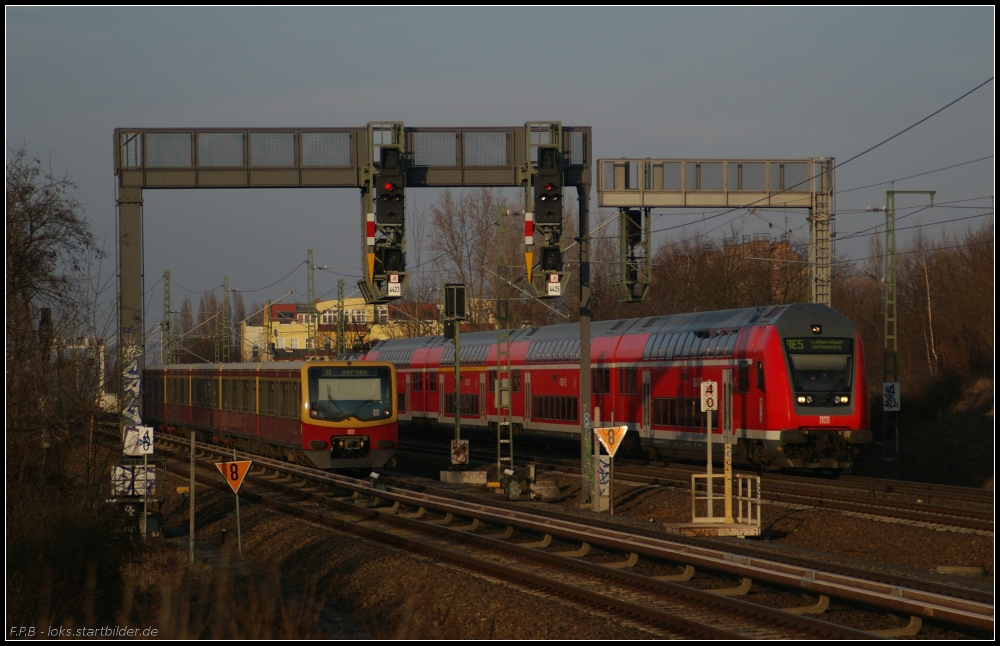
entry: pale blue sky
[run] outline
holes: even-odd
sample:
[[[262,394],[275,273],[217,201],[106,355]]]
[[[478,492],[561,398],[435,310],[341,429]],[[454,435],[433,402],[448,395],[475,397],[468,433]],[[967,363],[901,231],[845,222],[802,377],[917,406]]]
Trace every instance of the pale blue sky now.
[[[594,157],[751,158],[828,156],[842,162],[910,126],[994,76],[994,7],[922,8],[260,8],[6,8],[6,144],[26,147],[58,173],[74,177],[96,234],[114,251],[113,129],[117,127],[362,127],[370,121],[393,120],[415,127],[510,126],[548,120],[593,128]],[[223,275],[251,301],[275,298],[291,288],[305,298],[305,268],[270,289],[313,249],[316,262],[342,274],[351,290],[360,274],[359,195],[357,189],[269,191],[145,191],[146,278],[151,318],[159,318],[162,271],[172,270],[175,301],[221,284]],[[900,221],[901,244],[919,223],[930,237],[993,220],[995,125],[995,86],[992,82],[936,116],[876,150],[837,170],[837,254],[853,260],[867,255],[868,240],[848,237],[880,223],[882,215],[862,213],[865,207],[883,205],[888,184],[851,190],[979,159],[986,160],[896,183],[896,190],[936,190],[939,207]],[[711,230],[739,213],[701,225],[701,213],[657,211],[654,229],[690,223],[671,235],[721,237],[729,228]],[[430,189],[408,191],[407,213],[417,218],[438,195]],[[774,217],[806,236],[804,213],[770,213]],[[317,294],[335,294],[337,273],[318,272]],[[748,233],[767,230],[767,225],[747,214],[734,222]],[[594,223],[601,217],[595,196],[591,203]]]

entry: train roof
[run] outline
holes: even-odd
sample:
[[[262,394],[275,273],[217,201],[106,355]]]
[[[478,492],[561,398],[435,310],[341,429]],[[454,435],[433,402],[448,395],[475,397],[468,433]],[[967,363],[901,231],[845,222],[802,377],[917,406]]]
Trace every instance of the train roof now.
[[[631,334],[650,334],[706,330],[735,330],[752,325],[775,325],[783,335],[792,334],[801,326],[816,324],[833,325],[844,333],[853,335],[854,326],[848,319],[829,307],[821,304],[795,304],[690,313],[591,322],[591,338],[595,339],[605,336],[621,336]],[[441,347],[453,350],[453,344],[444,337],[419,337],[381,341],[371,349],[379,352],[379,358],[393,360],[388,355],[410,355],[414,350]],[[579,338],[579,324],[571,323],[510,330],[510,343]],[[464,362],[467,352],[475,354],[480,347],[496,343],[497,331],[462,333],[460,342]]]
[[[357,361],[359,356],[347,359],[340,359],[333,361],[323,360],[255,362],[217,363],[169,364],[154,364],[145,366],[147,370],[168,370],[172,372],[194,371],[245,370],[298,370],[307,365],[322,365],[326,363],[343,363],[347,361]]]

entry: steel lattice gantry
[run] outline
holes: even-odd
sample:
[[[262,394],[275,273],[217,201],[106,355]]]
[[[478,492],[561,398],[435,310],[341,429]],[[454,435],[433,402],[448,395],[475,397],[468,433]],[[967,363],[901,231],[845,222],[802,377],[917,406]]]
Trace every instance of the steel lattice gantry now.
[[[408,275],[405,269],[405,229],[402,203],[395,221],[377,222],[376,201],[381,176],[390,176],[404,187],[523,187],[528,196],[537,171],[537,149],[541,144],[557,148],[562,184],[578,188],[580,231],[588,231],[589,197],[591,186],[591,127],[564,126],[559,122],[530,122],[515,127],[427,128],[404,127],[403,122],[372,122],[361,128],[119,128],[114,131],[114,162],[119,238],[119,348],[124,373],[120,401],[125,426],[140,424],[140,378],[143,367],[143,251],[142,210],[144,189],[345,187],[361,189],[360,239],[363,250],[361,290],[369,302],[385,302],[399,296]],[[580,244],[580,292],[581,336],[589,337],[589,304],[588,243],[585,235]],[[590,399],[589,368],[581,381],[581,406]]]
[[[598,159],[598,206],[618,208],[620,216],[632,227],[624,226],[623,231],[632,230],[621,258],[621,279],[617,289],[623,296],[644,293],[643,286],[648,287],[649,227],[638,222],[639,212],[656,208],[801,208],[810,210],[809,268],[810,301],[829,305],[831,284],[831,226],[834,186],[832,157],[802,159]]]

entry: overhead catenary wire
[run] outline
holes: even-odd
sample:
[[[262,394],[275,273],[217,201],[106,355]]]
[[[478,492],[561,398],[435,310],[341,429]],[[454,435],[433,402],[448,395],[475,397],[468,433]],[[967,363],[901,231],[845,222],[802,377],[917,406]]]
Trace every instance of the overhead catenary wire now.
[[[933,112],[886,138],[841,162],[836,164],[833,169],[845,166],[897,138],[936,116],[992,82],[995,78],[991,77]],[[892,180],[888,180],[861,187],[856,187],[837,191],[838,194],[862,189],[942,171],[990,159],[992,155]],[[735,208],[717,212],[705,211],[698,212],[702,219],[655,229],[652,233],[660,233],[690,226],[740,211]],[[244,293],[252,293],[267,290],[288,278],[304,264],[304,260],[281,279],[260,288],[239,290]],[[704,238],[709,234],[734,222],[745,215],[741,213],[706,232],[701,233],[691,239]],[[446,251],[411,267],[414,271],[437,262],[448,255]],[[614,217],[610,217],[589,233],[595,233],[614,221]],[[472,238],[484,235],[485,230],[472,232],[466,239],[466,244],[470,243]],[[180,289],[189,293],[206,293],[217,288],[199,292],[177,284]],[[347,277],[361,277],[357,274],[342,274],[330,271],[330,273]],[[767,222],[772,226],[776,226],[758,213],[753,214]],[[789,235],[801,239],[790,231],[784,231]],[[571,249],[576,243],[575,241],[565,248]],[[852,237],[862,233],[851,233]],[[838,262],[849,262],[838,258]]]

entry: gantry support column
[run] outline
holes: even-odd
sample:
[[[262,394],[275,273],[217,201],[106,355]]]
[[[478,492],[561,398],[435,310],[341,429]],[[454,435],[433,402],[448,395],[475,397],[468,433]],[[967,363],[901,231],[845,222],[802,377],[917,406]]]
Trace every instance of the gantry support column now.
[[[118,214],[119,300],[118,360],[121,371],[118,392],[121,430],[141,423],[141,376],[144,365],[143,279],[143,246],[142,211],[143,201],[141,188],[119,188],[116,201]]]
[[[587,504],[596,499],[593,468],[592,423],[591,401],[592,395],[590,346],[591,334],[591,317],[590,300],[591,296],[589,262],[589,199],[591,187],[589,183],[577,184],[579,213],[579,232],[578,236],[580,269],[579,288],[580,366],[580,413],[581,433],[580,438],[582,483],[581,488],[581,504]]]
[[[830,306],[832,302],[831,295],[832,276],[831,271],[831,229],[833,181],[832,174],[832,160],[820,159],[811,164],[814,175],[811,179],[813,183],[810,219],[809,264],[810,269],[809,278],[810,302]]]

